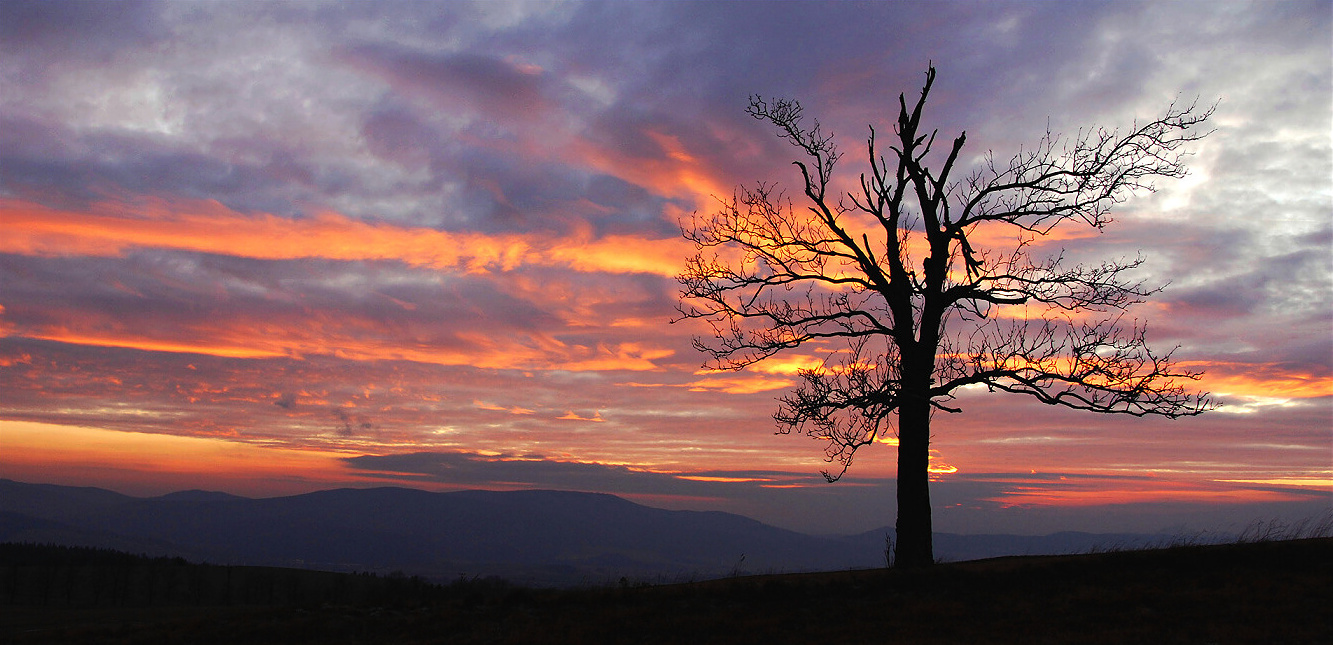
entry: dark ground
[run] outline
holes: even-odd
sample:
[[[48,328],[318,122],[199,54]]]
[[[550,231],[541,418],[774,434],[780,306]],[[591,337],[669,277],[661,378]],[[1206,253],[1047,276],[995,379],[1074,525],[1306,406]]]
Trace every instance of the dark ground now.
[[[226,587],[208,586],[228,569],[159,559],[118,579],[114,565],[92,563],[48,570],[0,563],[0,643],[994,643],[1333,643],[1333,538],[1312,539],[1064,556],[1006,558],[941,565],[921,571],[872,570],[743,577],[687,584],[560,590],[518,588],[496,580],[464,580],[440,587],[411,580],[233,566]],[[91,586],[68,584],[72,580],[103,580],[110,592],[76,591]],[[159,588],[150,604],[143,590],[146,579]]]

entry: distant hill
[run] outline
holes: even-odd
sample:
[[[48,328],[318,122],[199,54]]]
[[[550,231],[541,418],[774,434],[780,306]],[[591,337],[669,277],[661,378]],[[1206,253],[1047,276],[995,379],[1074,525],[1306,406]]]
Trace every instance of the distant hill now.
[[[17,513],[0,511],[0,542],[65,545],[66,546],[111,549],[137,554],[156,556],[196,556],[190,550],[179,545],[149,538],[115,535],[104,531],[78,528],[65,523]],[[4,506],[4,501],[0,501],[0,506]]]
[[[221,501],[246,499],[242,497],[223,492],[192,489],[193,490],[180,491],[174,492],[150,499],[164,501]]]
[[[883,565],[885,529],[844,537],[812,536],[773,527],[745,517],[721,512],[673,511],[647,507],[611,495],[555,491],[470,491],[438,493],[402,488],[338,489],[286,497],[252,499],[204,491],[188,491],[152,498],[137,498],[99,489],[30,484],[0,479],[0,541],[24,541],[110,548],[153,555],[176,555],[213,563],[300,567],[341,571],[402,571],[438,580],[456,579],[459,575],[498,575],[522,584],[599,584],[623,578],[661,582],[718,577],[736,573],[765,573],[877,567]],[[1131,547],[1163,542],[1162,536],[1063,533],[1044,537],[936,535],[936,553],[944,560],[966,560],[1000,555],[1070,553],[1101,547]]]

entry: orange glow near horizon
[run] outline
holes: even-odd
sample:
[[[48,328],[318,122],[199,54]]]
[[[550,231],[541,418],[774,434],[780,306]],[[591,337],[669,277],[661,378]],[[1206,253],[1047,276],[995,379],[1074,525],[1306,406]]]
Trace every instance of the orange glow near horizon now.
[[[44,481],[56,479],[89,485],[108,475],[141,485],[159,481],[159,494],[188,487],[210,487],[257,493],[272,490],[305,492],[358,479],[339,459],[356,454],[255,445],[226,439],[131,432],[33,422],[0,420],[0,466],[13,475]],[[190,486],[182,486],[182,482],[196,482]]]
[[[1016,479],[1005,482],[1004,493],[986,500],[1009,506],[1035,506],[1080,507],[1142,503],[1183,502],[1207,504],[1292,502],[1310,499],[1308,494],[1296,491],[1333,486],[1333,481],[1322,482],[1299,478],[1279,478],[1271,480],[1242,480],[1192,476],[1172,477],[1152,477],[1145,479],[1102,478],[1095,476],[1076,479],[1061,476],[1058,480],[1044,479]],[[1248,486],[1244,484],[1289,488],[1285,491]]]
[[[259,497],[299,493],[342,486],[404,485],[434,489],[457,488],[433,483],[411,472],[350,469],[342,459],[366,454],[353,443],[342,449],[305,449],[239,441],[234,437],[188,437],[19,421],[0,421],[0,471],[7,477],[37,482],[59,480],[64,483],[126,489],[155,494],[190,488],[203,488]],[[1331,490],[1333,479],[1286,478],[1240,479],[1213,479],[1157,477],[1142,481],[1095,477],[998,481],[1005,491],[983,500],[1009,507],[1091,507],[1142,503],[1255,504],[1309,500],[1309,495],[1296,492],[1301,489]],[[753,475],[699,474],[644,465],[562,458],[557,462],[622,467],[633,471],[665,474],[679,480],[713,484],[752,484],[764,488],[809,488],[811,484]],[[930,469],[932,482],[960,471],[932,455]],[[499,490],[525,488],[520,483],[478,482],[471,487]],[[562,419],[590,422],[602,422],[599,412],[584,416],[570,411]],[[547,458],[508,457],[495,452],[495,461],[551,461]],[[525,414],[480,402],[474,402],[479,409]],[[1290,488],[1287,492],[1253,486]],[[476,451],[478,457],[495,451]],[[845,486],[865,485],[852,481]]]
[[[1221,479],[1216,481],[1238,484],[1254,484],[1272,486],[1284,486],[1321,489],[1327,489],[1333,492],[1333,471],[1329,471],[1323,478],[1291,477],[1276,477],[1264,479]]]
[[[1308,497],[1276,491],[1248,489],[1220,489],[1214,490],[1170,487],[1121,489],[1111,488],[1092,490],[1054,490],[1043,488],[1025,488],[1019,487],[1000,496],[985,500],[1012,506],[1036,505],[1040,506],[1075,507],[1164,502],[1186,502],[1211,504],[1232,503],[1263,503],[1301,501]]]

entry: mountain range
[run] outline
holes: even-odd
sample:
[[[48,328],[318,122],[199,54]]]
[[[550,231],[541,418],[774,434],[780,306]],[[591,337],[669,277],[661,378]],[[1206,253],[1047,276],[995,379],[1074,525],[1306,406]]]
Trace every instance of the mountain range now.
[[[184,491],[153,498],[133,497],[102,489],[25,483],[0,478],[0,542],[29,542],[101,547],[152,555],[168,555],[212,563],[290,566],[341,571],[403,572],[441,581],[466,576],[500,576],[517,583],[539,585],[604,584],[622,578],[658,582],[719,577],[733,574],[883,567],[886,528],[848,536],[814,536],[774,527],[739,515],[709,511],[676,511],[651,508],[608,494],[542,490],[432,492],[403,488],[337,489],[292,496],[255,499],[208,491]],[[1064,533],[1041,536],[935,534],[937,557],[948,561],[1010,555],[1077,552],[1100,548],[1144,546],[1165,541],[1161,535]]]

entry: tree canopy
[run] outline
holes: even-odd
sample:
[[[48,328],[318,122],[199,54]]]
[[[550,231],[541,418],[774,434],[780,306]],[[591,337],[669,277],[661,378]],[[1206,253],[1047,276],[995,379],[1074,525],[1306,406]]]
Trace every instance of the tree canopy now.
[[[831,482],[847,471],[857,450],[893,432],[899,437],[899,560],[903,555],[904,486],[922,489],[929,541],[929,507],[925,481],[931,411],[958,412],[956,392],[967,385],[1029,395],[1044,403],[1103,413],[1178,417],[1198,414],[1214,406],[1206,394],[1191,392],[1185,385],[1200,376],[1147,345],[1144,323],[1127,316],[1127,309],[1160,290],[1132,277],[1143,257],[1088,264],[1068,262],[1064,252],[1035,254],[1036,242],[1076,225],[1101,230],[1112,222],[1111,209],[1136,191],[1154,189],[1154,179],[1184,177],[1186,145],[1208,134],[1198,130],[1214,110],[1172,104],[1160,118],[1120,131],[1093,127],[1068,138],[1048,132],[1037,145],[999,163],[989,151],[975,168],[959,168],[965,132],[936,153],[937,131],[922,128],[922,113],[936,76],[932,66],[914,105],[899,95],[898,115],[887,147],[872,125],[865,143],[868,168],[848,192],[834,188],[834,171],[843,155],[817,121],[806,121],[799,101],[751,97],[747,112],[772,126],[805,157],[792,162],[800,171],[801,208],[773,182],[741,187],[715,211],[681,224],[683,235],[699,248],[677,279],[682,287],[681,318],[707,320],[714,334],[694,339],[713,369],[739,370],[787,350],[815,344],[824,352],[821,364],[799,371],[800,386],[781,398],[775,417],[780,433],[799,432],[826,442],[827,459],[841,467],[824,473]]]

